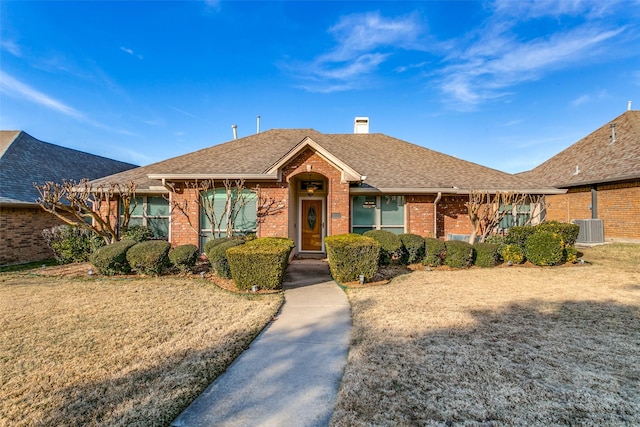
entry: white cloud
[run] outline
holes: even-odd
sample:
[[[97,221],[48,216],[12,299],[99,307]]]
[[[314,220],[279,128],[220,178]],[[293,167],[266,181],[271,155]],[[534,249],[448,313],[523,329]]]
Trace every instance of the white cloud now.
[[[348,90],[362,86],[365,78],[373,73],[398,49],[419,49],[417,39],[422,30],[416,14],[397,18],[386,18],[376,12],[344,16],[327,31],[335,38],[335,46],[327,52],[317,56],[312,61],[285,66],[299,78],[308,82],[300,85],[305,90],[324,93]]]
[[[510,91],[517,85],[525,82],[537,80],[547,74],[573,66],[589,63],[607,52],[608,43],[616,41],[627,28],[623,27],[612,29],[601,26],[597,23],[586,23],[567,31],[560,29],[557,33],[527,39],[524,34],[517,35],[517,21],[498,19],[503,17],[492,16],[480,32],[469,44],[468,38],[457,42],[461,46],[445,58],[445,65],[440,71],[440,87],[450,100],[455,102],[458,109],[471,109],[484,102],[509,95]],[[541,14],[542,7],[533,11],[529,11],[527,16]],[[516,8],[523,3],[533,7],[527,2],[507,2]],[[573,11],[576,6],[570,9],[566,6],[567,10]],[[545,7],[551,2],[543,2]]]
[[[11,76],[1,71],[0,72],[0,91],[15,98],[22,98],[44,107],[61,113],[67,116],[79,119],[85,119],[85,116],[77,110],[23,83]]]
[[[125,47],[121,46],[120,49],[122,51],[132,56],[134,56],[138,58],[139,59],[143,59],[143,56],[135,53],[132,49]]]
[[[11,40],[4,40],[0,41],[0,47],[11,54],[16,57],[22,57],[22,52],[21,48],[18,44]]]

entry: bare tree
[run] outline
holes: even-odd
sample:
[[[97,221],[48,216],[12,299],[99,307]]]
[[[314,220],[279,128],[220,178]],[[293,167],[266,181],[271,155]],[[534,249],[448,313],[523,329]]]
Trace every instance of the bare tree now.
[[[33,184],[38,191],[40,196],[36,201],[44,210],[54,215],[67,224],[92,230],[109,244],[119,240],[118,227],[122,232],[127,230],[131,215],[136,206],[136,185],[133,181],[127,184],[112,183],[93,186],[88,179],[83,179],[78,182],[71,180],[63,180],[62,184],[49,181],[41,185]],[[118,210],[117,199],[119,199],[122,207],[122,221]]]
[[[210,226],[209,230],[214,238],[219,237],[232,237],[237,230],[238,217],[246,205],[255,199],[257,203],[257,223],[261,224],[266,216],[275,214],[283,209],[275,199],[263,196],[258,185],[248,192],[243,179],[232,180],[226,179],[221,181],[221,186],[216,188],[216,183],[212,178],[203,180],[196,180],[185,183],[185,189],[197,191],[198,195],[196,201],[198,209],[206,218]],[[195,219],[191,219],[189,202],[185,200],[181,202],[171,201],[171,209],[181,212],[187,219],[189,225],[197,234],[202,235],[199,224],[194,224]],[[224,205],[216,205],[216,189],[224,189]],[[223,225],[225,230],[223,234]]]
[[[521,194],[513,192],[500,192],[492,193],[485,191],[472,191],[469,195],[469,202],[465,204],[468,210],[468,215],[472,225],[472,232],[469,241],[472,245],[478,235],[483,243],[486,238],[498,231],[499,225],[505,217],[512,215],[516,218],[522,206],[530,204],[535,207],[523,225],[527,225],[541,219],[546,209],[544,196],[540,195],[533,195]]]

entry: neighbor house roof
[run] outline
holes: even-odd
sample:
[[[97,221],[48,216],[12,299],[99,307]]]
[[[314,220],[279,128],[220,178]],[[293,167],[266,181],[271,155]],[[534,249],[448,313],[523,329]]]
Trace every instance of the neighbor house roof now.
[[[64,179],[77,181],[83,178],[93,179],[136,167],[136,165],[118,161],[41,141],[22,131],[0,131],[0,203],[4,205],[11,204],[33,204],[39,195],[33,184],[37,183],[41,184],[47,181],[60,182]]]
[[[259,180],[278,179],[278,169],[297,154],[306,149],[312,149],[343,170],[346,181],[364,181],[355,191],[366,192],[426,193],[438,191],[446,191],[452,193],[467,193],[472,190],[517,191],[532,193],[552,193],[558,190],[543,186],[531,187],[529,180],[453,157],[382,134],[323,134],[312,129],[273,129],[128,171],[93,181],[97,184],[112,181],[124,182],[135,181],[140,192],[159,188],[163,178],[167,180],[242,177]]]
[[[633,111],[629,110],[622,114],[537,167],[530,171],[519,174],[519,176],[559,188],[566,188],[576,186],[627,180],[640,178],[640,111]],[[615,132],[615,141],[612,137]]]

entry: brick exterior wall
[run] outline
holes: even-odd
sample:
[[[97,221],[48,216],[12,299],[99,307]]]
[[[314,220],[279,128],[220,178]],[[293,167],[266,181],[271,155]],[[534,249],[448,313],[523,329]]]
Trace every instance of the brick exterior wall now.
[[[258,237],[285,237],[294,238],[289,233],[289,215],[290,211],[289,190],[287,183],[260,183],[259,188],[260,204],[272,204],[272,209],[259,219],[257,234]],[[255,188],[255,186],[248,185],[248,188]]]
[[[405,196],[405,215],[407,227],[406,227],[406,232],[416,234],[425,237],[434,237],[434,203],[436,196]]]
[[[176,184],[175,191],[170,194],[170,206],[178,205],[182,207],[183,211],[177,208],[172,209],[169,233],[169,241],[173,247],[186,244],[192,244],[199,247],[199,237],[200,215],[198,199],[199,195],[198,189],[188,188],[183,184]]]
[[[10,207],[1,207],[0,212],[0,265],[37,261],[53,257],[53,254],[45,243],[42,234],[42,230],[63,224],[65,224],[54,216],[44,211],[39,207],[18,208]]]
[[[597,192],[597,218],[603,219],[605,240],[625,240],[640,241],[640,179],[635,181],[607,184],[599,184],[594,187]],[[546,219],[562,222],[569,222],[575,219],[591,219],[592,215],[590,207],[591,203],[591,187],[577,187],[569,189],[567,194],[547,196],[547,214]]]
[[[468,216],[467,208],[465,205],[469,200],[469,196],[460,196],[453,195],[449,196],[443,196],[438,206],[437,212],[438,218],[438,238],[442,238],[446,239],[448,234],[470,234],[472,231],[472,226]]]

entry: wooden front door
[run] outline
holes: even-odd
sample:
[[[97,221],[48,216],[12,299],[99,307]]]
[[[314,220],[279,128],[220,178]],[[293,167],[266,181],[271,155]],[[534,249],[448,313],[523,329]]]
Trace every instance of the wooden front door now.
[[[301,227],[301,251],[322,251],[323,220],[322,205],[323,205],[322,200],[312,199],[314,200],[302,200]]]

